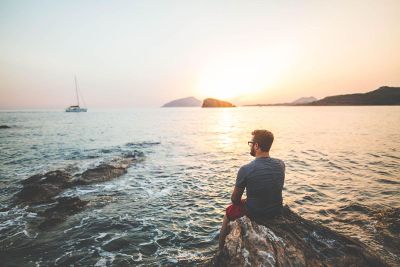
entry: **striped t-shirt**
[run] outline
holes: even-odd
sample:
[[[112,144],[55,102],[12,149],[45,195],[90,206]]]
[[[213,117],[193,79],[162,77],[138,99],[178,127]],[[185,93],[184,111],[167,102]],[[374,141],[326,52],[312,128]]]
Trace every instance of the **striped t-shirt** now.
[[[285,165],[283,161],[279,159],[268,157],[263,157],[261,158],[257,158],[251,162],[241,167],[238,172],[236,182],[236,186],[242,188],[246,188],[247,194],[247,198],[246,207],[250,215],[250,216],[259,217],[267,216],[282,206],[282,193],[285,176]]]

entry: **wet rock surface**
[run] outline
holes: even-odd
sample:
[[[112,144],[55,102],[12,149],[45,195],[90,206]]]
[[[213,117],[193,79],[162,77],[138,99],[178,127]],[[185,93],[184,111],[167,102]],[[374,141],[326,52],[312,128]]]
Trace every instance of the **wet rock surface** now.
[[[95,183],[107,181],[120,176],[126,173],[126,168],[120,166],[116,166],[108,164],[102,164],[92,169],[90,169],[84,172],[80,178],[76,181],[76,184],[80,184],[82,185]]]
[[[65,189],[73,185],[72,180],[72,176],[66,172],[59,170],[51,171],[42,175],[40,174],[32,176],[22,181],[23,188],[15,196],[15,203],[36,204],[43,203],[51,201],[52,198],[60,193]]]
[[[135,154],[128,154],[123,157],[114,159],[108,163],[103,163],[93,168],[86,170],[81,174],[74,177],[69,173],[63,170],[50,171],[44,174],[36,174],[22,181],[23,188],[14,196],[14,202],[18,204],[22,203],[27,204],[38,204],[52,201],[53,198],[66,189],[79,185],[86,185],[96,183],[104,182],[121,176],[127,172],[127,168],[131,166],[137,159]]]
[[[375,227],[378,237],[377,239],[382,241],[382,242],[386,247],[389,252],[395,255],[400,255],[400,208],[386,208],[374,214],[374,218],[376,222]]]
[[[230,223],[230,232],[225,241],[225,246],[214,258],[211,265],[216,266],[389,266],[384,261],[371,251],[364,244],[343,235],[337,233],[325,227],[302,218],[294,213],[286,206],[283,210],[282,214],[273,219],[267,220],[263,220],[255,222],[246,217],[243,217],[235,221]]]
[[[67,216],[74,214],[80,211],[85,208],[89,201],[82,200],[78,197],[62,197],[57,199],[56,205],[52,207],[47,209],[43,212],[38,214],[44,217],[44,220],[39,226],[40,229],[44,229],[55,225],[64,221]]]
[[[64,170],[57,170],[48,172],[44,174],[36,174],[22,181],[22,189],[14,195],[13,202],[14,205],[28,205],[30,211],[38,214],[41,218],[37,225],[39,229],[45,229],[56,225],[66,220],[67,217],[76,213],[84,209],[90,201],[82,200],[78,197],[56,197],[62,192],[73,187],[81,185],[85,185],[103,182],[122,176],[132,164],[138,160],[136,153],[130,153],[116,158],[108,162],[100,164],[97,166],[89,169],[80,174],[74,176],[70,173]]]

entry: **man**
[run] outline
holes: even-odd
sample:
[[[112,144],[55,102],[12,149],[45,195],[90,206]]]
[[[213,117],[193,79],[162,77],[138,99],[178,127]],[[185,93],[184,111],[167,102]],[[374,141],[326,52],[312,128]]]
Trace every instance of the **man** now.
[[[273,135],[270,131],[264,130],[254,130],[252,133],[253,138],[248,143],[251,148],[250,154],[256,158],[251,162],[241,167],[238,172],[236,182],[231,197],[232,205],[227,207],[220,233],[219,240],[219,249],[223,248],[226,236],[228,233],[228,223],[243,216],[247,216],[252,219],[270,218],[280,213],[282,206],[282,191],[284,183],[285,173],[285,165],[282,160],[270,157],[269,152],[274,139]],[[241,199],[243,193],[246,188],[247,192],[247,199]]]

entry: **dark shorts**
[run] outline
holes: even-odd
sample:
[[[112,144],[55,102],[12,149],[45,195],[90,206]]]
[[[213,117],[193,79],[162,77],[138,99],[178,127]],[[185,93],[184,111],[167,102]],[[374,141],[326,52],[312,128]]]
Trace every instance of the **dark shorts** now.
[[[226,214],[229,220],[232,221],[244,216],[247,214],[245,206],[246,201],[243,199],[242,199],[240,204],[238,205],[230,204],[226,209]]]

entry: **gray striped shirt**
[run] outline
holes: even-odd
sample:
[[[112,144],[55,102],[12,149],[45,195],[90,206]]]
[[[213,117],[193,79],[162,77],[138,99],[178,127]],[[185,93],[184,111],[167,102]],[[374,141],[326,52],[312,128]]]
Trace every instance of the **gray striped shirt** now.
[[[241,167],[238,172],[236,182],[236,186],[242,188],[246,188],[247,192],[247,198],[246,207],[250,215],[257,217],[265,216],[272,212],[278,208],[282,207],[282,193],[285,176],[285,165],[283,161],[279,159],[268,157],[264,158],[257,158],[251,162]]]

